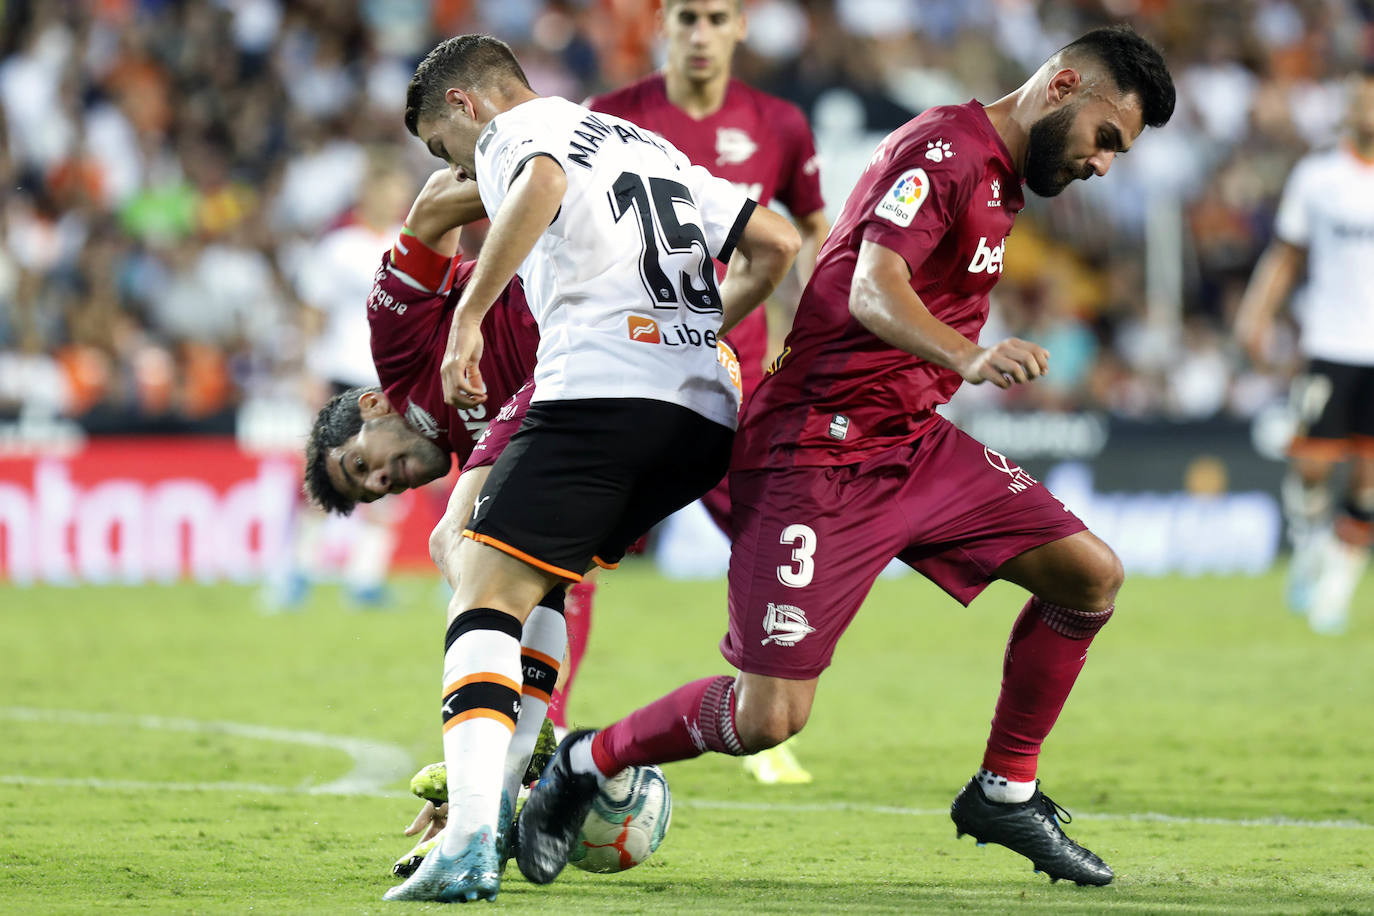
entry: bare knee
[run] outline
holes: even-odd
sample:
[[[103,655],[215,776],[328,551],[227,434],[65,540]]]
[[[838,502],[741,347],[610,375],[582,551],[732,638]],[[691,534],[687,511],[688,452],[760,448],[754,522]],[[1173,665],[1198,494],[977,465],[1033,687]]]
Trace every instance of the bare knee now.
[[[1293,471],[1305,487],[1314,487],[1326,484],[1331,477],[1335,464],[1329,460],[1306,457],[1295,457],[1291,465]]]
[[[461,533],[454,523],[450,515],[446,514],[432,531],[429,540],[429,552],[432,560],[451,588],[457,589],[458,578],[456,556],[461,539]]]
[[[806,715],[795,716],[790,711],[783,709],[751,710],[737,709],[736,728],[745,750],[751,754],[779,745],[801,730],[807,719]]]
[[[1077,610],[1092,612],[1103,611],[1115,604],[1117,594],[1124,581],[1124,570],[1120,560],[1113,550],[1099,539],[1093,539],[1093,544],[1080,551],[1070,579],[1064,584],[1068,593],[1060,603]]]
[[[814,682],[792,682],[802,689],[768,689],[755,686],[751,689],[746,675],[741,681],[736,706],[736,730],[746,751],[751,754],[776,746],[801,731],[808,719],[814,692]]]
[[[1116,597],[1124,581],[1124,568],[1119,558],[1111,548],[1103,544],[1103,555],[1095,572],[1096,594],[1090,596],[1095,599],[1090,606],[1094,610],[1103,610],[1115,603]]]

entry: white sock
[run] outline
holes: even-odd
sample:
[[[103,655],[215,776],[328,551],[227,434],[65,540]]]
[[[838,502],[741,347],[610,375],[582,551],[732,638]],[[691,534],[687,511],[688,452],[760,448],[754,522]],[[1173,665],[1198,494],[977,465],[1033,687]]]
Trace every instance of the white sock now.
[[[473,609],[460,614],[449,627],[446,643],[444,674],[444,726],[443,745],[448,777],[449,819],[442,846],[445,855],[454,856],[462,852],[475,832],[482,828],[497,829],[503,780],[503,764],[519,716],[521,681],[520,624],[514,617],[489,609]]]
[[[1346,626],[1351,600],[1368,562],[1369,551],[1366,547],[1349,543],[1332,535],[1325,544],[1320,574],[1315,584],[1308,613],[1309,626],[1318,633],[1332,634],[1342,632]]]
[[[592,752],[593,733],[585,736],[572,745],[569,750],[570,765],[575,773],[595,775],[599,785],[604,784],[608,779],[596,765]]]
[[[1296,473],[1289,471],[1282,480],[1280,491],[1282,507],[1293,549],[1289,570],[1290,582],[1299,587],[1310,587],[1318,577],[1324,554],[1324,542],[1330,535],[1331,496],[1326,483],[1307,484]]]
[[[1028,801],[1034,794],[1036,784],[1034,780],[1027,782],[1014,781],[980,768],[975,777],[989,801],[1001,803],[1016,803]]]
[[[523,674],[520,715],[505,758],[503,790],[514,805],[545,719],[551,694],[566,647],[566,627],[563,615],[559,610],[541,605],[536,607],[525,621],[521,639],[521,657]]]

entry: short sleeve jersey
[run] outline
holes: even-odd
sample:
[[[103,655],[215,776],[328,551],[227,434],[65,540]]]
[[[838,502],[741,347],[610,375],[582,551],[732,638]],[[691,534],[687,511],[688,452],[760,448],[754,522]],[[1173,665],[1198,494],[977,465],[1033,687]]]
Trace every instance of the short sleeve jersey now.
[[[713,259],[727,261],[755,205],[739,189],[696,166],[664,139],[627,121],[556,98],[538,98],[495,116],[478,137],[476,163],[478,190],[488,213],[497,217],[512,182],[531,159],[545,155],[557,161],[567,175],[567,190],[558,214],[517,271],[540,331],[534,402],[592,398],[645,398],[678,404],[722,425],[736,425],[739,393],[716,349],[722,312]]]
[[[659,134],[683,152],[691,162],[736,185],[750,198],[765,206],[777,198],[794,216],[805,216],[823,209],[819,164],[813,136],[802,112],[795,105],[731,79],[720,109],[703,119],[692,119],[668,99],[664,75],[656,73],[622,89],[591,99],[588,108],[620,117]],[[761,379],[768,340],[765,310],[759,307],[729,334],[728,340],[739,356],[746,399]]]
[[[878,452],[917,440],[935,421],[935,407],[946,402],[962,382],[959,374],[884,343],[849,315],[849,295],[860,245],[867,239],[901,255],[911,271],[910,285],[933,315],[974,341],[987,318],[989,293],[1001,275],[1006,238],[1024,202],[1019,178],[1007,149],[976,100],[963,105],[935,107],[888,135],[879,145],[840,214],[818,258],[816,270],[803,295],[784,351],[747,406],[735,447],[734,468],[855,464]]]
[[[512,281],[483,320],[484,351],[479,367],[488,390],[487,402],[462,411],[445,403],[440,376],[452,315],[476,264],[444,257],[430,250],[412,236],[403,234],[395,246],[383,256],[368,302],[372,356],[386,398],[413,429],[455,454],[461,464],[466,459],[490,419],[533,372],[539,332],[517,281]]]
[[[1347,148],[1312,153],[1299,162],[1287,181],[1276,218],[1275,233],[1283,241],[1308,250],[1308,293],[1305,311],[1300,315],[1301,348],[1308,357],[1353,365],[1374,366],[1374,275],[1368,268],[1374,261],[1374,162],[1363,160]]]

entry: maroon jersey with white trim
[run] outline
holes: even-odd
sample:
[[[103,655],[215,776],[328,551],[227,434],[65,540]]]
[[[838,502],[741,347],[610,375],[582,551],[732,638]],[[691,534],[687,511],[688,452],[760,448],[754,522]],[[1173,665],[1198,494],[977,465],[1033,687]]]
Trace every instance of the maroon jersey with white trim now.
[[[444,402],[440,372],[453,312],[477,262],[446,258],[426,248],[415,236],[403,235],[395,247],[383,256],[368,303],[372,355],[384,393],[409,426],[465,461],[489,420],[533,373],[539,334],[517,279],[507,286],[483,320],[484,351],[479,365],[487,390],[487,402],[468,409],[458,410]]]
[[[736,441],[734,468],[853,464],[877,452],[919,438],[935,419],[935,408],[948,400],[963,381],[959,374],[884,343],[849,315],[849,295],[860,245],[866,238],[901,255],[911,269],[910,285],[933,315],[975,342],[988,315],[988,294],[1000,277],[1006,238],[1024,202],[1019,178],[1006,147],[976,100],[963,105],[934,107],[883,139],[846,203],[820,253],[814,274],[803,295],[784,351],[747,406]]]
[[[765,207],[776,198],[795,216],[808,215],[824,208],[813,136],[804,115],[795,105],[731,79],[721,109],[703,119],[694,119],[668,100],[663,73],[654,73],[628,87],[590,99],[586,107],[620,117],[658,133],[679,149],[691,162],[740,187],[749,197]],[[765,311],[760,306],[727,336],[740,358],[745,399],[761,379],[768,340]]]

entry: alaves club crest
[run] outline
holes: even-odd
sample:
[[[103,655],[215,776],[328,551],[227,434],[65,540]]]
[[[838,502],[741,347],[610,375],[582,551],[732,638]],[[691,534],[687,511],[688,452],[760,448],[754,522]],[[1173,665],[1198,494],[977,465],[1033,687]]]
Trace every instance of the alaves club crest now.
[[[765,646],[771,642],[784,646],[793,646],[810,633],[814,632],[815,628],[809,625],[804,611],[794,606],[769,603],[764,623],[765,632],[769,634],[760,644]]]

